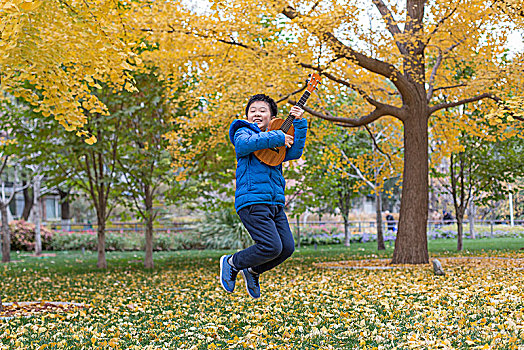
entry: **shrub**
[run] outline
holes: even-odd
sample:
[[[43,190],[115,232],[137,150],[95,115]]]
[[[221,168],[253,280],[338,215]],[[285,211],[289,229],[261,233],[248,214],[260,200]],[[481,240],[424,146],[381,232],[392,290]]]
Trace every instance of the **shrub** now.
[[[50,245],[50,249],[55,250],[79,250],[83,248],[87,250],[97,250],[97,233],[91,230],[77,232],[56,232],[54,235]],[[187,234],[183,232],[175,232],[169,233],[161,232],[154,232],[153,241],[153,251],[164,251],[184,249],[198,249],[203,247],[194,234]],[[116,232],[110,230],[106,235],[105,243],[106,247],[106,251],[143,251],[145,248],[145,240],[143,232],[127,231]]]
[[[301,226],[300,231],[300,244],[304,246],[318,244],[316,245],[336,244],[341,244],[344,240],[344,233],[339,231],[339,228],[335,225],[336,226],[330,225],[310,225],[306,226]],[[297,243],[298,238],[295,231],[295,242]]]
[[[97,246],[97,237],[95,231],[89,230],[91,231],[77,232],[57,232],[54,236],[51,243],[51,250],[79,250],[83,248],[87,250],[96,250]]]
[[[196,225],[196,231],[199,236],[201,241],[205,248],[216,249],[242,249],[246,248],[254,243],[238,216],[234,211],[225,209],[217,212],[207,213],[204,219]]]
[[[26,251],[34,251],[35,245],[35,231],[36,225],[23,220],[16,220],[9,223],[11,234],[11,249],[15,250]],[[54,232],[42,226],[40,232],[41,233],[42,249],[46,250],[50,249],[50,244],[53,238]]]

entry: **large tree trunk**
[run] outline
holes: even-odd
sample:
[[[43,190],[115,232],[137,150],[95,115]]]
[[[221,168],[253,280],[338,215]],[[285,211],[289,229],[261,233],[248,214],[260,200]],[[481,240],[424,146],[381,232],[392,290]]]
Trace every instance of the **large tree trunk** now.
[[[145,257],[144,264],[145,268],[151,269],[154,268],[153,255],[153,218],[154,220],[153,211],[153,202],[151,194],[148,186],[146,186],[145,197],[146,221],[145,242]]]
[[[33,203],[35,231],[35,255],[39,256],[42,252],[41,227],[41,210],[40,199],[42,175],[36,175],[34,179],[34,193],[33,197],[34,203]]]
[[[377,237],[377,246],[378,250],[385,250],[384,238],[383,233],[382,209],[381,200],[381,196],[379,191],[376,191],[376,215]]]
[[[11,250],[10,241],[10,231],[8,223],[7,205],[0,205],[1,218],[2,222],[1,224],[2,240],[2,262],[7,263],[5,262],[10,262],[10,248]]]
[[[404,162],[402,192],[399,223],[392,264],[417,264],[428,263],[429,257],[427,243],[428,191],[428,118],[425,104],[416,109],[412,109],[410,114],[404,122]]]

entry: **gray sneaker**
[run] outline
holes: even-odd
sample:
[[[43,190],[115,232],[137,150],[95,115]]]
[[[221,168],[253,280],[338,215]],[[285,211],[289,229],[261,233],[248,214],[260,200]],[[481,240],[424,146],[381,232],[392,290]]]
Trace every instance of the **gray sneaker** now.
[[[240,272],[242,275],[245,282],[247,292],[251,297],[256,299],[260,297],[261,295],[259,281],[259,274],[254,274],[248,271],[247,267],[246,269],[242,269]]]

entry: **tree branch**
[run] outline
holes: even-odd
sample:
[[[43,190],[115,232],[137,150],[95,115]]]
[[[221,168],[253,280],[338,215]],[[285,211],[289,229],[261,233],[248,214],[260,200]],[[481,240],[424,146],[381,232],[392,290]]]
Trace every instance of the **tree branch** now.
[[[6,166],[9,158],[9,155],[7,155],[2,158],[4,158],[2,162],[2,164],[0,168],[0,173],[1,175]]]
[[[365,55],[344,44],[330,32],[320,29],[316,29],[318,30],[311,32],[329,44],[331,48],[337,56],[343,57],[353,62],[359,66],[379,75],[383,76],[392,81],[392,82],[402,94],[402,96],[409,96],[411,85],[403,74],[393,65],[385,62]],[[297,12],[292,7],[288,6],[281,11],[285,16],[292,20],[299,16]]]
[[[359,93],[367,102],[376,107],[380,108],[386,105],[379,102],[372,98],[363,90],[358,86],[354,84],[348,82],[340,78],[336,77],[330,73],[324,72],[319,67],[304,63],[300,63],[301,66],[305,68],[316,70],[322,75],[333,81],[348,87],[353,90]],[[391,106],[393,108],[397,108],[392,106]],[[400,111],[400,107],[398,110]]]
[[[434,84],[437,71],[440,66],[442,62],[443,58],[442,50],[439,48],[439,54],[435,63],[435,64],[432,69],[428,84],[427,101],[429,102],[431,99],[433,95],[434,91]]]
[[[379,119],[384,116],[391,115],[384,110],[376,109],[372,112],[367,115],[357,119],[352,118],[348,118],[338,117],[334,116],[329,113],[324,114],[320,112],[316,111],[309,107],[303,105],[302,109],[314,116],[327,120],[339,123],[338,125],[345,127],[356,127],[366,125],[375,121]],[[289,103],[295,105],[295,101],[288,100]]]
[[[391,166],[392,166],[392,161],[390,155],[384,152],[379,146],[375,137],[367,125],[364,126],[370,136],[372,140],[374,145],[378,151],[387,157]]]
[[[386,23],[386,27],[391,34],[395,40],[397,46],[402,54],[406,54],[407,53],[405,45],[400,42],[398,38],[402,33],[399,28],[394,19],[393,15],[390,10],[385,3],[381,0],[372,0],[375,5],[381,14],[383,19]]]
[[[276,102],[277,104],[282,102],[286,100],[290,97],[306,89],[307,85],[304,85],[304,86],[297,90],[283,97],[277,101]]]
[[[497,102],[501,101],[500,98],[499,98],[492,94],[488,93],[485,93],[474,97],[461,100],[454,102],[445,103],[441,103],[430,108],[430,110],[429,115],[430,115],[437,111],[441,109],[448,108],[450,108],[462,105],[468,103],[475,102],[484,99],[488,98],[492,99]]]
[[[426,45],[430,43],[429,42],[434,35],[438,30],[441,25],[455,13],[458,8],[459,3],[460,5],[460,0],[459,0],[454,8],[450,13],[439,20],[436,25],[432,32],[430,33],[426,42]]]
[[[435,91],[450,89],[460,87],[464,87],[468,85],[464,83],[460,83],[462,84],[451,85],[453,86],[440,87],[436,88],[432,91],[436,92]]]
[[[191,31],[177,29],[170,24],[167,26],[171,29],[167,30],[157,30],[146,28],[139,29],[143,32],[153,32],[157,31],[169,33],[176,33],[190,35],[198,37],[205,39],[213,38],[209,35],[208,35]],[[266,53],[266,51],[258,48],[251,47],[245,44],[237,42],[233,40],[229,41],[230,40],[223,39],[216,37],[212,37],[217,41],[225,44],[233,46],[237,46],[256,52],[261,52]],[[209,28],[208,30],[212,32]]]

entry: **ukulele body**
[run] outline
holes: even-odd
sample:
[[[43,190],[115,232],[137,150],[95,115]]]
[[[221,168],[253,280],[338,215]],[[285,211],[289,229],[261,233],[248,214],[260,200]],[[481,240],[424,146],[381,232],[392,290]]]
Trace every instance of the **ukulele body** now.
[[[275,166],[280,165],[283,161],[285,157],[286,153],[286,146],[276,147],[277,148],[259,150],[254,152],[255,156],[263,163],[271,166]],[[267,131],[277,130],[281,127],[285,120],[280,118],[276,118],[271,121]],[[294,136],[294,128],[292,124],[286,134]]]

